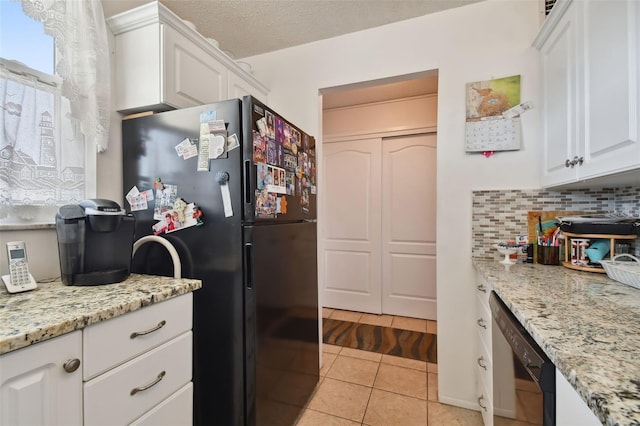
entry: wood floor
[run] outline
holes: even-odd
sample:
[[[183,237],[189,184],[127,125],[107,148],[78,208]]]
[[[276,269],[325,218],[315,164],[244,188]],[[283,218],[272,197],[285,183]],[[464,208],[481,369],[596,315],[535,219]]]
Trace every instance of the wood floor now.
[[[435,322],[387,315],[374,315],[324,308],[323,313],[324,320],[323,336],[341,345],[324,342],[319,384],[298,421],[296,426],[451,426],[482,426],[482,420],[479,412],[438,403],[436,354],[437,326]],[[365,336],[365,331],[381,333],[377,336]],[[401,347],[412,348],[403,351]],[[384,340],[383,334],[390,340]]]

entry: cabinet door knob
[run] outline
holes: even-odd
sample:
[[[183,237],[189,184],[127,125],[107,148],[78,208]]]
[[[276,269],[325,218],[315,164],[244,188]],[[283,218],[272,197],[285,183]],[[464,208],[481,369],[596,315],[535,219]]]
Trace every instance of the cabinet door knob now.
[[[482,395],[476,400],[478,401],[478,405],[486,412],[487,410],[487,406],[483,404],[484,400],[484,396]]]
[[[584,161],[584,158],[582,157],[577,157],[573,160],[579,165],[582,165]]]
[[[482,356],[480,356],[477,360],[478,365],[485,370],[487,370],[487,367]]]
[[[574,165],[572,161],[568,159],[566,159],[565,162],[565,167],[568,168],[573,167],[573,165]]]
[[[478,291],[486,293],[486,287],[485,289],[484,285],[481,284],[477,286],[477,289]]]
[[[484,318],[479,318],[477,321],[478,326],[483,327],[481,328],[487,329],[487,327]]]
[[[139,392],[148,390],[149,389],[157,384],[163,379],[167,372],[163,371],[161,372],[160,372],[155,380],[148,384],[143,386],[137,387],[131,390],[130,395],[132,396]]]
[[[157,326],[147,330],[139,332],[135,332],[131,333],[130,338],[131,339],[133,339],[139,336],[143,336],[144,335],[149,334],[158,330],[166,325],[166,322],[167,321],[163,320],[157,324]]]
[[[71,373],[77,370],[79,367],[81,363],[79,359],[75,358],[73,359],[68,360],[63,364],[63,368],[66,372]]]

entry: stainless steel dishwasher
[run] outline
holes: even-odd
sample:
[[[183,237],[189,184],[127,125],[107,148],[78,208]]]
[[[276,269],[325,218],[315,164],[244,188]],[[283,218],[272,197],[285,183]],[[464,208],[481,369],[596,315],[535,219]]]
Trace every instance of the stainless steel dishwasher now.
[[[514,420],[529,425],[555,426],[555,368],[553,364],[495,292],[491,292],[489,302],[492,315],[492,354],[493,376],[493,426],[512,424]]]

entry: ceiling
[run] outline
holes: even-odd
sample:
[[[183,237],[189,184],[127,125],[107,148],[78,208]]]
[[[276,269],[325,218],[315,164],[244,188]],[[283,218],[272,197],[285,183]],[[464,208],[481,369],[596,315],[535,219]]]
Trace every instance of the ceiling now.
[[[192,22],[204,37],[217,39],[220,48],[234,58],[238,59],[337,36],[471,4],[483,0],[160,0],[163,4],[183,19]],[[101,0],[105,18],[149,2],[149,0]]]

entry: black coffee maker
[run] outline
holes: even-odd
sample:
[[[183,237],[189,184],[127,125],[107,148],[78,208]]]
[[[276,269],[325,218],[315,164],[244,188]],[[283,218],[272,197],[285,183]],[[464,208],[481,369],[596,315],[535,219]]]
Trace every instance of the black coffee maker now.
[[[88,199],[77,205],[67,205],[60,207],[56,217],[56,226],[62,282],[66,285],[87,286],[109,284],[123,281],[129,276],[130,272],[135,224],[135,219],[132,214],[128,214],[114,201],[103,199]]]

